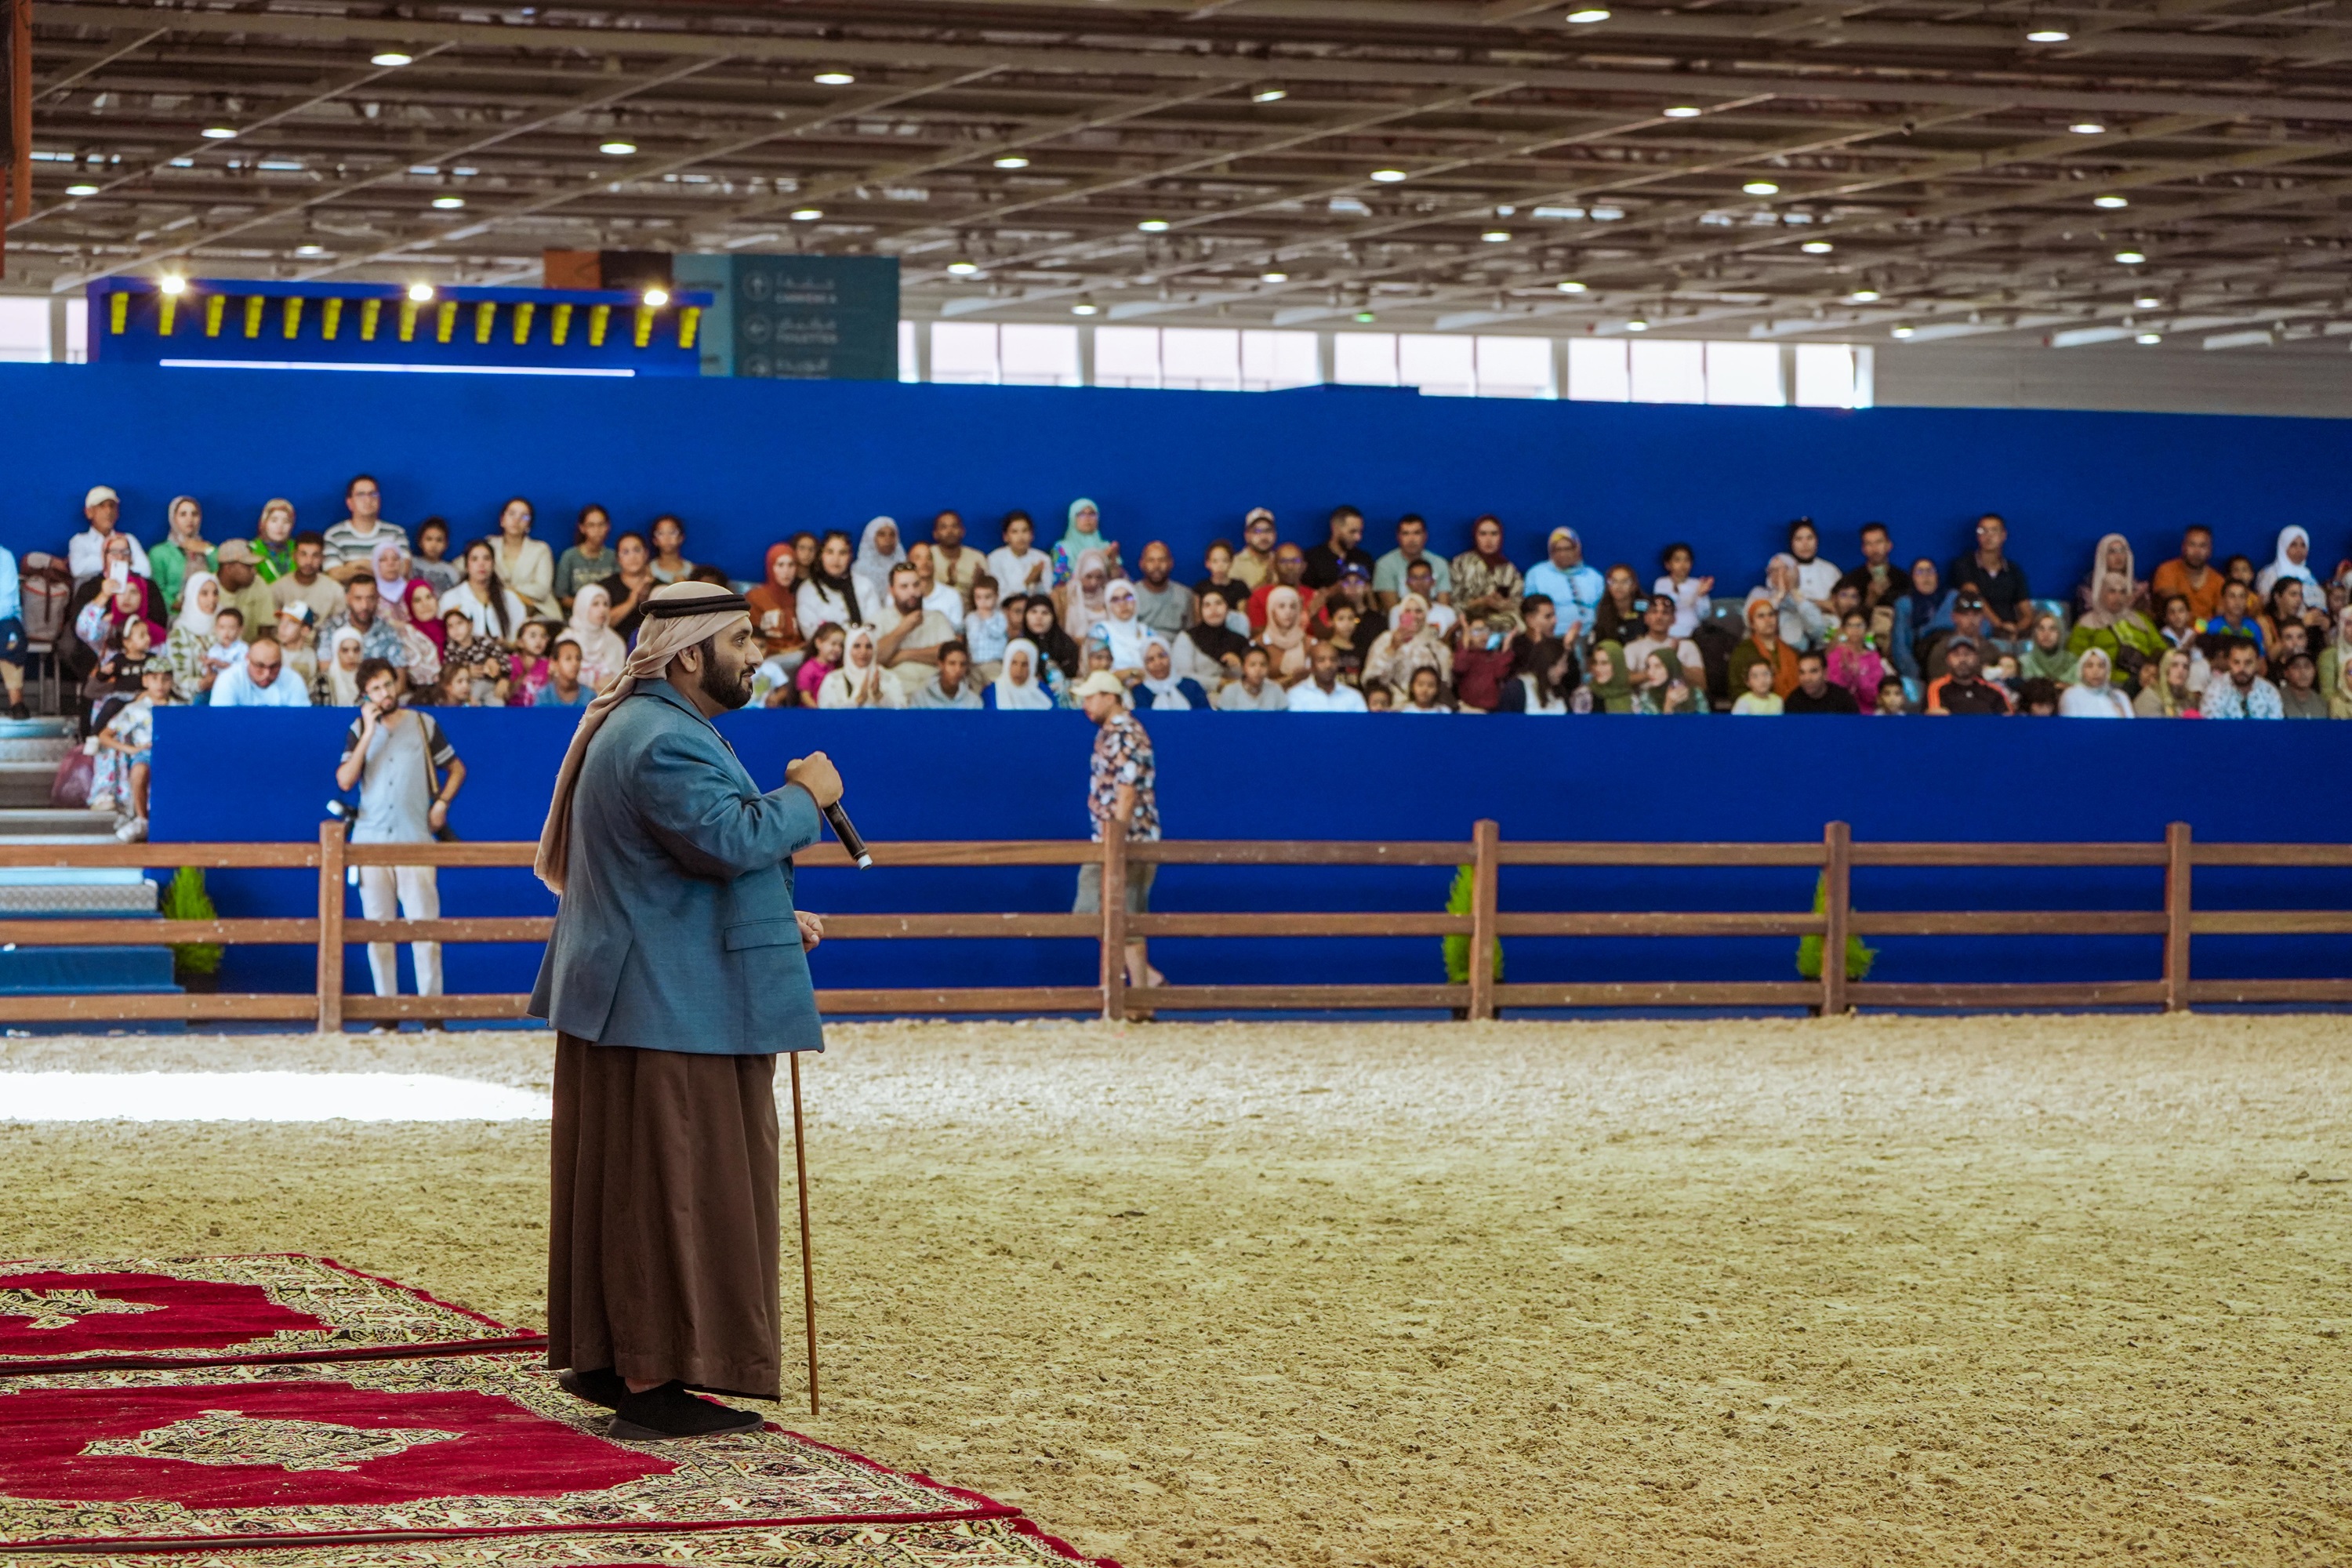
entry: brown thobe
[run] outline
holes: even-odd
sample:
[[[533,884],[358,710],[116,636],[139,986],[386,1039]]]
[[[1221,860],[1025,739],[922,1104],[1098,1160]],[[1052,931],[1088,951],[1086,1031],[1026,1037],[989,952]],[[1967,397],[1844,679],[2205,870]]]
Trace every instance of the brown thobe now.
[[[549,1365],[588,1371],[607,1369],[638,1382],[682,1381],[691,1387],[770,1399],[780,1394],[779,1137],[772,1056],[700,1054],[600,1045],[559,1033],[554,1079],[549,1297]]]

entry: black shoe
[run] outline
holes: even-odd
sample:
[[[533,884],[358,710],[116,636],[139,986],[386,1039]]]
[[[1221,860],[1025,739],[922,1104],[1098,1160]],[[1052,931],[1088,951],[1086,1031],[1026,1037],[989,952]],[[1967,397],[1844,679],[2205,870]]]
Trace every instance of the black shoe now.
[[[17,701],[9,706],[8,715],[11,719],[21,721],[30,719],[30,714],[25,702]]]
[[[735,1409],[690,1394],[682,1382],[674,1380],[643,1393],[625,1393],[617,1403],[609,1435],[623,1441],[648,1441],[748,1432],[759,1429],[765,1422],[757,1413]]]
[[[574,1397],[609,1409],[616,1409],[627,1394],[625,1381],[612,1368],[586,1371],[566,1369],[556,1373],[559,1385]]]

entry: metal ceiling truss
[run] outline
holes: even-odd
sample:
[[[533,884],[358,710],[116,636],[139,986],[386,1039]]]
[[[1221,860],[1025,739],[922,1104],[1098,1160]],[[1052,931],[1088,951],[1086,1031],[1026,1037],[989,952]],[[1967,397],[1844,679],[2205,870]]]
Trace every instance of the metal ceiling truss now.
[[[2352,11],[2200,0],[2099,5],[1658,0],[1581,7],[1528,0],[764,0],[459,7],[419,0],[200,0],[187,5],[40,0],[34,11],[37,200],[6,231],[14,280],[64,290],[112,272],[512,281],[536,275],[541,248],[774,249],[900,256],[910,315],[1322,328],[1367,311],[1388,330],[1711,335],[2032,339],[2114,330],[2327,340],[2352,319],[2343,247],[2352,226]]]

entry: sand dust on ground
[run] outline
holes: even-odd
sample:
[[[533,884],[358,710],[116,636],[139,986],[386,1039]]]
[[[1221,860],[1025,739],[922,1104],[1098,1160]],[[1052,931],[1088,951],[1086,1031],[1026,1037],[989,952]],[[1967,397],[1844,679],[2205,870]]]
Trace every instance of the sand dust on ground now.
[[[2352,1548],[2352,1031],[2340,1017],[2137,1017],[1459,1026],[912,1025],[835,1027],[808,1078],[827,1409],[779,1411],[803,1431],[1022,1505],[1051,1530],[1136,1568],[1206,1563],[1674,1565],[2075,1563],[2344,1564]],[[0,1257],[300,1249],[330,1254],[516,1321],[542,1321],[545,1124],[0,1124]],[[443,1072],[545,1087],[548,1036],[7,1040],[0,1070],[269,1068]],[[799,1329],[788,1248],[787,1339]]]

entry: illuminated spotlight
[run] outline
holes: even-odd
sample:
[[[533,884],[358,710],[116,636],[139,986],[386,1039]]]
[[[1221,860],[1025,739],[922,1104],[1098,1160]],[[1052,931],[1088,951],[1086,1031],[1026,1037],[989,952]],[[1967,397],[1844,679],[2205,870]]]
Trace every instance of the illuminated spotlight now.
[[[1891,336],[1899,340],[1911,338],[1915,333],[1915,329],[1908,324],[1895,326],[1891,329]]]
[[[945,269],[949,274],[958,277],[971,277],[978,275],[981,269],[977,263],[968,260],[957,260],[948,264]]]
[[[1356,322],[1366,324],[1374,322],[1377,319],[1375,313],[1369,310],[1362,310],[1355,312],[1352,318]]]
[[[1018,154],[1008,154],[995,157],[992,162],[995,168],[1002,170],[1015,170],[1026,168],[1030,165],[1030,160],[1025,156]]]
[[[2144,331],[2137,334],[2135,342],[2144,345],[2157,344],[2162,341],[2162,334],[2156,331]]]
[[[413,63],[414,57],[406,53],[394,50],[387,50],[372,56],[370,64],[383,68],[394,68],[404,67]]]
[[[2094,198],[2093,205],[2099,208],[2112,210],[2126,208],[2130,204],[2128,198],[2120,195],[2103,195]]]
[[[1569,13],[1564,19],[1568,24],[1580,26],[1597,24],[1610,19],[1612,14],[1607,8],[1596,6],[1586,6]]]
[[[624,140],[610,140],[598,144],[600,153],[613,156],[625,156],[635,154],[638,150],[636,143]]]
[[[325,247],[315,244],[305,244],[296,247],[295,256],[304,258],[314,258],[326,255]]]
[[[852,85],[856,79],[854,74],[845,70],[835,69],[816,73],[812,79],[816,84],[834,87]]]
[[[2144,253],[2137,250],[2123,250],[2116,253],[2114,258],[2117,263],[2126,265],[2137,265],[2145,262],[2147,258]]]
[[[1779,194],[1780,187],[1774,182],[1764,180],[1753,180],[1744,184],[1741,188],[1744,194],[1753,196],[1768,196]]]
[[[2073,133],[2085,135],[2096,135],[2105,133],[2107,128],[2101,122],[2090,121],[2072,122],[2067,129]]]
[[[670,294],[667,289],[657,287],[646,289],[642,296],[642,302],[646,308],[658,309],[670,303]]]
[[[2162,302],[2158,297],[2151,295],[2143,295],[2136,299],[2134,302],[2136,309],[2160,309]]]
[[[420,281],[410,284],[406,290],[406,296],[409,300],[419,304],[431,301],[436,293],[434,286],[428,282]]]
[[[235,139],[239,133],[236,129],[225,126],[211,126],[202,130],[201,134],[205,138],[217,141]]]
[[[1560,292],[1570,294],[1580,294],[1588,291],[1588,285],[1581,281],[1567,279],[1557,283],[1556,288]]]
[[[1141,232],[1156,234],[1167,232],[1171,226],[1170,222],[1163,218],[1150,218],[1138,222],[1137,228]]]
[[[800,222],[811,222],[820,220],[824,216],[823,209],[813,206],[805,206],[793,209],[789,213],[790,220]]]
[[[184,293],[187,287],[186,278],[177,274],[165,274],[159,279],[158,287],[163,293],[176,296]]]
[[[1099,308],[1090,297],[1082,295],[1071,305],[1071,313],[1079,316],[1092,316],[1097,313]]]
[[[1681,120],[1699,117],[1704,111],[1696,106],[1679,105],[1665,108],[1661,111],[1664,118]]]
[[[1834,249],[1833,243],[1823,240],[1812,240],[1803,244],[1799,247],[1802,253],[1816,256],[1831,254]]]
[[[1253,102],[1266,103],[1282,100],[1287,97],[1286,89],[1277,84],[1268,83],[1252,88],[1250,96]]]
[[[1625,321],[1625,330],[1630,332],[1643,332],[1648,331],[1649,323],[1644,318],[1635,318]]]
[[[1263,271],[1260,275],[1260,281],[1267,283],[1280,283],[1288,281],[1289,274],[1286,271],[1277,268]]]
[[[87,196],[98,194],[100,187],[90,184],[77,184],[67,187],[67,194],[70,196]]]
[[[1409,177],[1406,171],[1393,168],[1382,168],[1371,171],[1369,176],[1373,182],[1384,184],[1393,184],[1402,182]]]
[[[2042,44],[2061,43],[2070,40],[2071,33],[2064,28],[2054,26],[2036,26],[2025,34],[2026,41]]]
[[[1851,301],[1858,303],[1873,303],[1878,301],[1882,297],[1879,291],[1865,288],[1853,290],[1848,297]]]
[[[434,209],[447,211],[461,209],[466,205],[465,198],[454,195],[444,195],[433,199],[430,205]]]
[[[1481,241],[1490,243],[1502,243],[1509,241],[1512,237],[1511,231],[1501,229],[1495,229],[1482,232]]]

